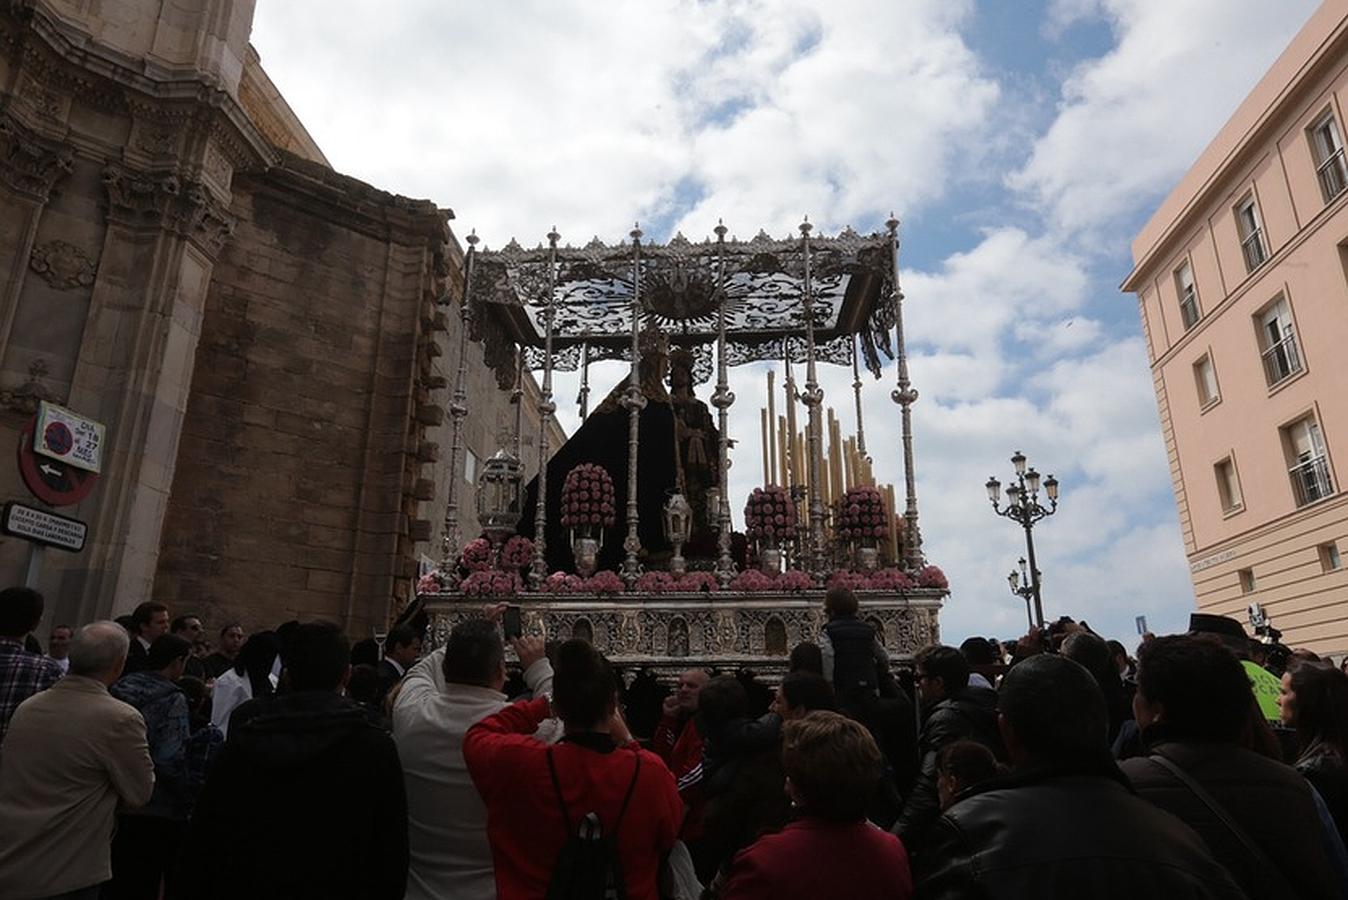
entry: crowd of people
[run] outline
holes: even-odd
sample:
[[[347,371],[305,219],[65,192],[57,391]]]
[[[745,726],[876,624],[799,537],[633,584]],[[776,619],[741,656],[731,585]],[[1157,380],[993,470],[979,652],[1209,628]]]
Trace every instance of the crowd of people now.
[[[1144,638],[1135,655],[1069,618],[1008,643],[979,637],[921,649],[908,666],[894,667],[847,589],[829,590],[819,639],[792,648],[787,673],[772,687],[750,673],[687,669],[671,689],[651,672],[620,674],[588,641],[503,636],[500,605],[455,626],[443,646],[423,655],[421,629],[401,623],[379,644],[355,643],[329,622],[289,622],[255,634],[224,622],[212,647],[201,619],[148,601],[123,620],[51,628],[45,653],[32,639],[45,605],[36,591],[0,590],[0,898],[351,898],[357,900],[620,898],[663,900],[790,898],[1348,898],[1348,674],[1307,651],[1272,652],[1229,617],[1194,614],[1187,634]]]

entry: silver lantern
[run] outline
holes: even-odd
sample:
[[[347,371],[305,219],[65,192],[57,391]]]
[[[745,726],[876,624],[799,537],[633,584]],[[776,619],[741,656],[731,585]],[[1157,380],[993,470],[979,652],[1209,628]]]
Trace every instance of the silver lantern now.
[[[662,512],[664,536],[673,547],[673,556],[670,562],[670,572],[678,577],[686,574],[686,562],[682,554],[682,547],[690,538],[693,512],[690,505],[681,493],[676,491],[670,493]]]

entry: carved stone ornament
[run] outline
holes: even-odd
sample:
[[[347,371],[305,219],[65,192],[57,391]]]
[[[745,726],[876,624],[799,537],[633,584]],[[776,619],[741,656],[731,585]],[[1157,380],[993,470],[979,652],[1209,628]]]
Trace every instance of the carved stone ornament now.
[[[12,411],[26,415],[35,415],[41,401],[52,401],[57,399],[49,388],[43,383],[43,378],[50,372],[46,360],[36,359],[29,366],[29,379],[23,384],[11,390],[0,390],[0,406]]]
[[[192,181],[184,185],[175,175],[142,173],[114,165],[104,171],[103,180],[108,196],[108,221],[139,228],[163,228],[191,240],[214,258],[232,234],[236,219],[203,185]]]
[[[40,202],[45,202],[56,182],[73,170],[73,150],[37,138],[7,117],[0,116],[0,181],[13,190]]]
[[[34,247],[30,259],[30,268],[37,273],[52,287],[61,290],[93,286],[97,269],[97,262],[77,246],[61,240],[54,240]]]

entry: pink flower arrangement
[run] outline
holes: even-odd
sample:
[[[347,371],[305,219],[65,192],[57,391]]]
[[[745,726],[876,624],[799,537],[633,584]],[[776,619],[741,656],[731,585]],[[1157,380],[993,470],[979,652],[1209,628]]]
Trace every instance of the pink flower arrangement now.
[[[729,586],[731,590],[750,592],[796,592],[810,589],[813,585],[813,580],[807,573],[793,569],[779,575],[773,576],[756,569],[748,569],[733,578]]]
[[[686,573],[679,581],[678,590],[688,592],[714,592],[719,590],[719,583],[713,573],[702,571]]]
[[[640,576],[636,583],[636,590],[651,593],[661,593],[684,592],[689,593],[719,591],[719,585],[714,575],[708,572],[688,572],[680,578],[667,571],[651,571]]]
[[[583,463],[574,467],[567,475],[562,488],[561,499],[562,526],[567,527],[609,527],[614,524],[616,505],[612,478],[602,466],[591,463]]]
[[[514,570],[523,568],[531,563],[534,550],[533,542],[525,536],[515,535],[507,540],[502,550],[500,558],[501,568],[508,570]]]
[[[439,593],[443,590],[444,586],[441,581],[441,573],[437,570],[433,570],[420,577],[416,585],[416,592],[418,595]]]
[[[754,489],[748,499],[745,509],[746,536],[750,540],[765,540],[774,542],[793,539],[796,535],[797,516],[795,506],[786,487],[778,486],[767,486]]]
[[[917,573],[917,586],[927,588],[948,589],[949,585],[948,579],[940,568],[934,565],[927,565]]]
[[[541,588],[543,592],[558,594],[570,594],[581,593],[585,591],[585,579],[578,575],[557,571],[548,576],[542,583]]]
[[[639,591],[653,593],[663,593],[675,591],[676,578],[670,573],[665,571],[650,571],[643,574],[637,579],[636,588]]]
[[[827,581],[827,587],[831,589],[837,587],[853,590],[870,590],[870,579],[864,573],[840,570],[833,573]]]
[[[837,516],[838,535],[846,539],[879,539],[888,536],[890,525],[880,490],[869,486],[859,486],[848,489],[838,503]]]
[[[461,590],[465,595],[476,596],[509,597],[514,596],[522,591],[523,585],[519,575],[513,572],[489,571],[475,571],[462,581]]]
[[[901,591],[909,590],[915,586],[912,578],[902,571],[896,568],[887,568],[870,574],[869,579],[870,589],[878,590]]]
[[[482,572],[491,568],[491,547],[489,541],[485,538],[479,537],[469,542],[463,549],[460,556],[460,566],[470,572]]]
[[[624,591],[625,585],[621,578],[611,570],[600,570],[585,580],[585,590],[597,594],[618,594]]]

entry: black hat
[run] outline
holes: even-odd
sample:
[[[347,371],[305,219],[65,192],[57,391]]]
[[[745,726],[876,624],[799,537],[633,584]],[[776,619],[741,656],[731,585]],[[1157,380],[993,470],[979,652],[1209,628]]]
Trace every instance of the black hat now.
[[[1249,638],[1240,622],[1232,617],[1212,614],[1194,613],[1190,615],[1189,634],[1208,634],[1219,638],[1224,644],[1243,656],[1248,655],[1249,649]]]

